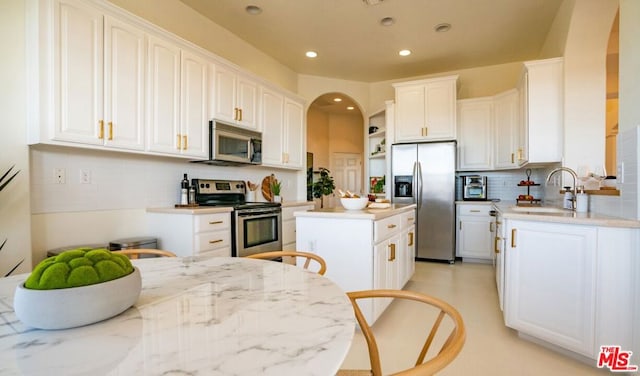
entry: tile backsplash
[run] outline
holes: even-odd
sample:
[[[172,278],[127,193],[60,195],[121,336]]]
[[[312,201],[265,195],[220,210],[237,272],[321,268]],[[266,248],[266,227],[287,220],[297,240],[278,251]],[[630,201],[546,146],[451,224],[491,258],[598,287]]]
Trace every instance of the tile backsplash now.
[[[296,200],[298,171],[279,170],[255,166],[238,167],[212,166],[189,163],[187,159],[180,159],[95,150],[56,147],[38,146],[30,149],[31,197],[31,210],[33,214],[63,212],[128,209],[171,206],[179,202],[180,182],[185,172],[189,178],[232,179],[260,183],[264,177],[272,173],[283,183],[282,195],[285,200]],[[59,184],[55,176],[56,169],[62,169],[64,173],[64,184]],[[259,191],[257,197],[263,200]]]

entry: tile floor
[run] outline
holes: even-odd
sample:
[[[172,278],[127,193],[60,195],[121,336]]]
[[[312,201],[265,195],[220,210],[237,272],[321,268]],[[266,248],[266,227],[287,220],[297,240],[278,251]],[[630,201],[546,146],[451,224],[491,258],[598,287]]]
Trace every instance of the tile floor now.
[[[571,375],[604,375],[608,372],[518,337],[515,331],[505,326],[499,306],[492,265],[457,262],[453,265],[427,262],[416,262],[416,273],[404,288],[421,292],[441,298],[456,307],[463,317],[467,331],[466,343],[455,361],[437,375],[472,375],[476,376],[525,375],[564,376]],[[374,326],[381,354],[381,361],[384,375],[398,371],[413,365],[431,324],[420,316],[420,308],[409,302],[393,302],[379,319]],[[341,368],[369,368],[369,360],[365,340],[357,330],[351,349]]]

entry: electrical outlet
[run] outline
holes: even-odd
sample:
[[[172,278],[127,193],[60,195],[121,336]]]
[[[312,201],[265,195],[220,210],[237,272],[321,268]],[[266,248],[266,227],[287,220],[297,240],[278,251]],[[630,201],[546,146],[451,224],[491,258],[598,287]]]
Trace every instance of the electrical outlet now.
[[[80,180],[81,184],[91,184],[91,171],[87,169],[81,169],[80,172]]]
[[[54,180],[55,184],[66,184],[66,172],[64,168],[54,168]]]

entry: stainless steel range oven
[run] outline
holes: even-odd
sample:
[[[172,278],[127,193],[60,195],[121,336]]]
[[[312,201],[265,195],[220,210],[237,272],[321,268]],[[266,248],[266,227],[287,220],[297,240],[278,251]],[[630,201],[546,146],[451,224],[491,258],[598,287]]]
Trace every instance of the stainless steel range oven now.
[[[282,230],[281,207],[280,203],[262,202],[245,202],[245,183],[241,181],[219,180],[193,179],[192,183],[196,188],[196,202],[202,206],[220,206],[233,207],[232,218],[232,256],[241,257],[268,251],[282,250]]]

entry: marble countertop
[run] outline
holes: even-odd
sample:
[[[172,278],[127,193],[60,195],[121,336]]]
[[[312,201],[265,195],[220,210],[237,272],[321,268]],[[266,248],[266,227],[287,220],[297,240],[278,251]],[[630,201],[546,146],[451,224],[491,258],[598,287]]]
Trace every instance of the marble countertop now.
[[[383,209],[371,209],[367,208],[360,210],[347,210],[340,206],[333,208],[327,208],[314,210],[295,212],[294,217],[335,218],[362,219],[375,220],[384,218],[404,212],[416,209],[416,204],[391,204],[391,207]]]
[[[191,257],[132,260],[142,273],[142,292],[136,304],[122,314],[102,322],[78,328],[51,331],[28,328],[17,319],[12,308],[14,288],[26,279],[27,274],[0,279],[0,374],[5,375],[158,375],[162,374],[203,375],[333,375],[339,368],[349,349],[355,331],[355,320],[352,307],[345,293],[327,278],[291,265],[268,261],[233,258]]]
[[[603,215],[591,212],[583,213],[579,213],[569,210],[561,210],[558,212],[537,212],[534,207],[531,211],[518,211],[514,210],[515,203],[503,202],[495,203],[496,209],[506,218],[513,219],[528,220],[570,224],[576,224],[611,227],[632,228],[640,228],[640,221]]]

